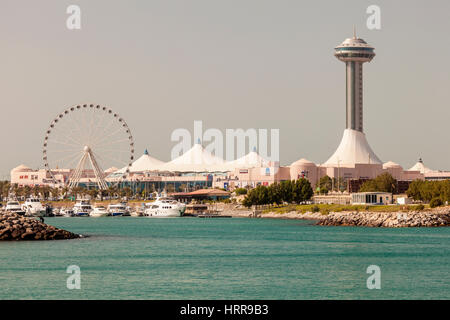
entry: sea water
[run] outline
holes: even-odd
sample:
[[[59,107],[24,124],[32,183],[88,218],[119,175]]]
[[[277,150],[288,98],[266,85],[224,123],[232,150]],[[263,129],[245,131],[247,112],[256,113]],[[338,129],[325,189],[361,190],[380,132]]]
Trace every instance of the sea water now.
[[[176,218],[159,219],[127,217],[83,218],[45,218],[46,223],[83,235],[87,238],[73,240],[0,242],[0,299],[450,299],[450,228],[405,228],[399,229],[352,227],[332,227],[316,226],[313,221],[239,218],[224,219]],[[379,265],[381,289],[368,289],[367,280],[371,275],[366,272],[369,265]],[[65,272],[71,264],[80,267],[80,289],[68,289],[67,281],[72,274]]]

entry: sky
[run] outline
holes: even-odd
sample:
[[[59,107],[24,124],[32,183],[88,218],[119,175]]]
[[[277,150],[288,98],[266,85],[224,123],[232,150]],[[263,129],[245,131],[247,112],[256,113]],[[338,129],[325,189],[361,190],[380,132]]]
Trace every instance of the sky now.
[[[108,106],[126,120],[134,136],[137,157],[147,148],[151,155],[163,161],[168,161],[175,143],[169,138],[176,128],[185,128],[193,132],[194,120],[202,120],[204,128],[230,129],[241,128],[280,129],[280,162],[285,166],[303,157],[318,164],[325,162],[337,148],[345,128],[345,65],[333,56],[333,48],[352,35],[353,24],[359,36],[375,47],[376,56],[373,61],[364,65],[364,131],[373,150],[383,162],[391,160],[409,169],[421,156],[427,166],[433,169],[450,169],[450,157],[448,120],[450,116],[450,42],[447,37],[450,30],[450,0],[419,1],[343,0],[339,1],[237,0],[103,1],[49,0],[43,1],[1,0],[0,5],[0,106],[1,114],[0,137],[0,178],[9,178],[9,170],[22,163],[34,168],[42,167],[42,143],[50,122],[63,110],[75,104],[92,103]],[[81,8],[81,30],[68,30],[66,8],[73,3]],[[381,10],[381,30],[369,30],[365,24],[369,16],[365,11],[369,5],[378,5]]]

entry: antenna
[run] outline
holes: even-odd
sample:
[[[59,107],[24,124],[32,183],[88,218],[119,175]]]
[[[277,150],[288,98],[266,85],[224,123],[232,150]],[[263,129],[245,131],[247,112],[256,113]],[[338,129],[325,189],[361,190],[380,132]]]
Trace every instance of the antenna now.
[[[354,24],[353,26],[353,39],[357,39],[356,34],[356,28]]]

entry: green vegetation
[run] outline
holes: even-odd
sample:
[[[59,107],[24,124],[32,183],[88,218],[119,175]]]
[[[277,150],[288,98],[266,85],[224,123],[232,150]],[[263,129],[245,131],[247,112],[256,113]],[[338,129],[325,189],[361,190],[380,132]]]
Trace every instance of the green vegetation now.
[[[426,208],[425,207],[423,204],[419,204],[418,206],[417,204],[416,210],[421,211],[422,211]]]
[[[328,192],[333,190],[336,191],[343,191],[347,189],[347,180],[341,177],[339,178],[331,178],[327,175],[322,177],[321,177],[319,181],[319,188],[318,192],[321,194],[328,194]]]
[[[245,188],[236,188],[234,191],[236,195],[246,195],[247,193],[247,189]]]
[[[434,199],[440,199],[440,205],[450,201],[450,180],[436,181],[431,181],[415,180],[409,185],[409,189],[407,191],[407,195],[415,200],[430,202]],[[434,204],[439,204],[438,200],[433,200]]]
[[[374,179],[369,180],[365,182],[361,185],[360,192],[386,192],[393,193],[393,194],[397,193],[397,180],[393,178],[391,174],[387,173],[382,173],[384,174],[379,175]]]
[[[325,176],[320,178],[319,183],[319,187],[320,191],[319,192],[323,194],[327,194],[332,188],[332,179],[327,175]]]
[[[372,206],[362,205],[352,205],[330,204],[309,204],[307,205],[303,204],[299,205],[293,204],[288,205],[276,206],[265,209],[263,213],[273,212],[281,214],[286,213],[293,211],[303,214],[309,212],[319,212],[323,214],[327,214],[331,212],[353,211],[354,212],[388,212],[411,211],[423,211],[425,208],[425,206],[420,204],[418,205],[376,205]]]
[[[274,204],[279,205],[283,203],[294,203],[299,204],[311,199],[313,192],[310,182],[304,178],[294,180],[284,181],[280,183],[275,183],[269,186],[259,186],[249,191],[243,201],[243,206],[250,207],[253,205],[263,205]]]
[[[443,204],[441,199],[436,197],[437,198],[433,198],[430,202],[430,207],[433,208],[440,206],[442,206],[442,204]]]

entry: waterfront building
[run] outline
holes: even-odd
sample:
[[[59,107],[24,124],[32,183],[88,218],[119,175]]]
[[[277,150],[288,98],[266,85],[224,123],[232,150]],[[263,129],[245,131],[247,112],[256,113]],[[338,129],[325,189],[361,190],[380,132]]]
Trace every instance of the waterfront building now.
[[[361,192],[357,193],[352,193],[351,196],[351,203],[355,205],[381,205],[392,204],[392,195],[391,193],[383,192]]]

